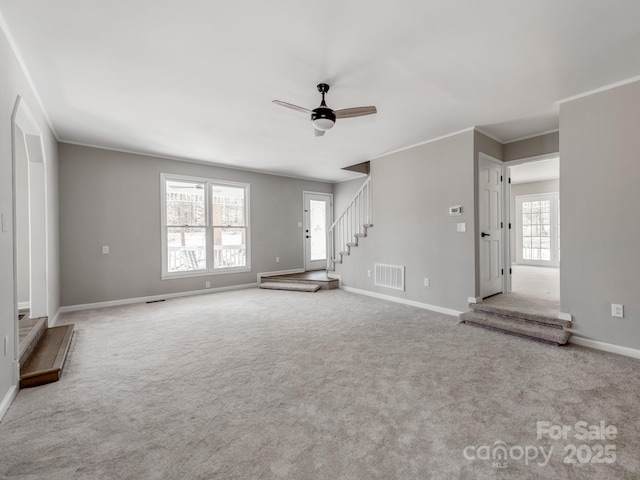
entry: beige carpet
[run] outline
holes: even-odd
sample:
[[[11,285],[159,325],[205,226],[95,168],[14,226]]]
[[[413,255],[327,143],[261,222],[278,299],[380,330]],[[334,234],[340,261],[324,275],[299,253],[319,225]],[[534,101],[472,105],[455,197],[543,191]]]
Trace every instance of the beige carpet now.
[[[63,377],[58,383],[21,391],[0,427],[0,478],[47,479],[421,479],[531,478],[632,479],[640,470],[639,361],[577,347],[553,347],[456,323],[457,318],[334,290],[312,294],[255,289],[68,314],[62,320],[76,323],[76,332]],[[580,421],[617,426],[616,440],[575,440],[573,431],[567,440],[536,439],[537,421],[573,426]],[[576,444],[592,450],[599,445],[615,444],[616,460],[610,464],[564,464],[565,446]],[[510,455],[504,463],[480,459],[498,442],[504,442]],[[534,461],[516,458],[529,447],[553,449],[545,466],[541,453]]]
[[[560,310],[559,269],[555,268],[519,265],[512,265],[512,292],[507,294],[500,294],[484,299],[483,303],[516,311],[527,312],[556,317]]]

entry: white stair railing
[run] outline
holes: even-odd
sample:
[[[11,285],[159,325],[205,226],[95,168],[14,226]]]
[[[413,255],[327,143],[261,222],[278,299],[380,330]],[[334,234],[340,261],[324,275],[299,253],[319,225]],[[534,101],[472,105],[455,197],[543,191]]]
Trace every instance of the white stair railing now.
[[[367,229],[373,226],[371,184],[371,176],[369,176],[354,196],[349,204],[346,208],[338,217],[328,230],[328,251],[327,270],[335,270],[335,263],[342,263],[342,256],[350,254],[350,249],[358,245],[358,239],[367,236]]]

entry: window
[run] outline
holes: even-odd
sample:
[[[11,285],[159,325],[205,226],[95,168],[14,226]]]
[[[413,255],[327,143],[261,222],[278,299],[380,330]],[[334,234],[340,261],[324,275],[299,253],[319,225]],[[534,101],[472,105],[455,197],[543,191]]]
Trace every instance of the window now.
[[[165,174],[161,174],[162,194],[162,241],[163,249],[162,278],[171,278],[218,273],[228,273],[242,271],[250,271],[250,261],[248,240],[249,216],[249,185],[247,184]]]
[[[558,194],[542,194],[536,195],[516,196],[518,217],[517,215],[517,258],[519,264],[557,266],[559,261],[559,239]]]

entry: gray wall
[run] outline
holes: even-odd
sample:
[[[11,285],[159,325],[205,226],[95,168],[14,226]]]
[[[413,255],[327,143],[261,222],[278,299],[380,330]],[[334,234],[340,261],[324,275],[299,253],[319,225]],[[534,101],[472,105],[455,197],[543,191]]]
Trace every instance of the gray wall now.
[[[557,153],[559,150],[559,131],[509,143],[503,145],[503,161],[509,161],[533,157],[546,154]]]
[[[302,180],[205,165],[123,153],[61,143],[59,148],[60,172],[61,304],[67,306],[205,289],[205,281],[211,281],[211,288],[256,283],[256,273],[303,268],[303,234],[297,223],[303,221],[303,190],[332,193],[333,184]],[[160,172],[250,183],[251,208],[251,272],[161,280],[161,245]],[[110,253],[104,256],[100,250],[103,245],[110,246]],[[280,263],[274,261],[278,255]]]
[[[45,149],[48,195],[47,199],[48,229],[48,312],[50,317],[54,316],[59,308],[58,231],[57,220],[58,214],[57,183],[57,147],[56,142],[39,107],[36,99],[3,33],[0,33],[0,106],[0,211],[6,218],[7,231],[0,231],[0,341],[6,337],[10,339],[10,350],[7,356],[0,356],[0,403],[13,385],[15,324],[13,262],[14,253],[12,219],[14,193],[12,183],[12,131],[11,118],[19,95],[25,100],[42,132]]]
[[[562,311],[573,314],[576,335],[618,345],[640,349],[640,339],[640,216],[638,209],[640,202],[640,81],[562,104],[560,108],[560,126],[562,134],[560,141],[560,181],[562,232],[561,301]],[[624,319],[611,317],[611,303],[624,304]]]
[[[510,238],[510,255],[512,264],[516,262],[516,197],[520,195],[528,195],[548,193],[555,193],[559,192],[559,180],[551,180],[514,184],[511,185],[510,207],[509,214],[512,227]]]
[[[423,303],[462,311],[467,309],[467,298],[474,295],[474,237],[473,233],[474,197],[474,131],[469,131],[458,135],[373,160],[371,164],[374,227],[369,230],[369,237],[361,239],[359,247],[352,249],[353,254],[337,267],[336,273],[341,274],[343,285]],[[402,292],[374,286],[374,279],[367,277],[367,270],[373,270],[375,262],[406,266],[406,291]],[[463,205],[464,215],[456,217],[447,215],[450,205]],[[456,222],[467,222],[467,233],[456,233]],[[342,191],[351,185],[336,184],[336,196],[342,196]],[[431,287],[423,287],[423,277],[430,277]]]
[[[334,219],[337,219],[340,214],[345,210],[355,195],[369,176],[363,176],[351,180],[338,183],[334,185]]]

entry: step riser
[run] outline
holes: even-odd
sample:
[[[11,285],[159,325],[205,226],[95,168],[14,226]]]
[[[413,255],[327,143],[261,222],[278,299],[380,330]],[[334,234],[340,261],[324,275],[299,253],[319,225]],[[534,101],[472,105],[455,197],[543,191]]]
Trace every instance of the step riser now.
[[[570,321],[537,314],[524,311],[516,311],[497,306],[480,303],[469,304],[469,307],[476,312],[503,316],[509,318],[516,318],[520,320],[559,329],[570,328],[573,323]]]
[[[502,329],[491,326],[473,322],[467,322],[466,323],[475,327],[485,328],[484,329],[515,336],[529,340],[533,340],[539,342],[551,345],[558,346],[564,345],[566,342],[562,343],[537,337],[534,337],[507,330]]]
[[[330,281],[310,280],[297,280],[277,279],[265,277],[262,283],[268,282],[271,283],[283,283],[300,284],[304,284],[319,285],[321,289],[326,290],[339,288],[339,280],[335,279]]]
[[[559,345],[566,344],[572,334],[564,330],[547,325],[528,322],[516,317],[510,317],[482,312],[471,311],[460,315],[460,319],[465,323],[484,327],[495,330],[499,330],[503,332]]]
[[[264,282],[258,286],[263,289],[280,290],[292,291],[305,292],[315,292],[321,289],[320,285],[316,284],[305,283],[283,282]]]

